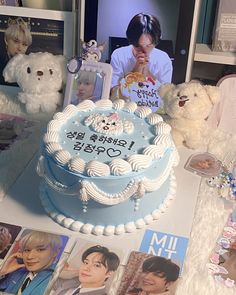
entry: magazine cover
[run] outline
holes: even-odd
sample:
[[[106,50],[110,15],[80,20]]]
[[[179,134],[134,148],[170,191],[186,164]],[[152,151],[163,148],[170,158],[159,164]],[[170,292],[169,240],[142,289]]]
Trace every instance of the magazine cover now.
[[[69,237],[57,234],[29,229],[23,229],[16,239],[1,265],[0,270],[0,290],[8,293],[9,294],[20,294],[24,295],[31,294],[43,295],[45,292],[68,241]]]
[[[122,260],[123,254],[119,248],[107,246],[103,244],[94,243],[82,240],[78,240],[73,250],[59,275],[52,288],[50,295],[73,295],[81,293],[85,295],[87,294],[92,295],[103,295],[110,294],[114,277],[120,266],[120,261]]]
[[[182,270],[183,265],[188,245],[188,238],[167,233],[155,231],[149,229],[145,231],[140,247],[138,251],[157,256],[161,256],[174,261],[177,262],[181,269]]]
[[[171,295],[175,294],[175,290],[179,276],[180,272],[180,266],[174,260],[159,256],[156,256],[140,252],[132,251],[130,255],[123,274],[120,285],[117,292],[117,295],[141,295],[154,294]]]

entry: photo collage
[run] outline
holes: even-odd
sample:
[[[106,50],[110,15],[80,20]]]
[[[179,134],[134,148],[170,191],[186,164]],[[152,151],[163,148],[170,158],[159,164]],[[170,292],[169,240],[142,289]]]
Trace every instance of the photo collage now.
[[[136,249],[131,250],[128,256],[125,250],[119,245],[112,246],[105,243],[97,243],[90,240],[44,231],[28,228],[6,223],[0,223],[0,290],[3,294],[72,295],[78,294],[115,295],[150,294],[175,294],[175,289],[182,270],[188,242],[186,238],[149,230],[145,232],[141,245]]]

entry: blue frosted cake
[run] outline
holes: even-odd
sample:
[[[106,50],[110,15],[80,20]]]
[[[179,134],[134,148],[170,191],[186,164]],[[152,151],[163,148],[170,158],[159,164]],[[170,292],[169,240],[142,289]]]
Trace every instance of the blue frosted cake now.
[[[38,167],[38,171],[42,178],[40,193],[43,206],[51,217],[60,224],[72,230],[87,233],[110,235],[133,231],[146,225],[159,218],[175,195],[176,185],[172,167],[178,164],[178,154],[170,135],[171,127],[163,121],[161,116],[152,112],[150,108],[145,106],[138,107],[136,103],[122,100],[111,101],[107,99],[103,99],[95,103],[89,100],[85,100],[77,106],[69,105],[61,112],[55,114],[52,120],[48,123],[47,130],[44,136]]]

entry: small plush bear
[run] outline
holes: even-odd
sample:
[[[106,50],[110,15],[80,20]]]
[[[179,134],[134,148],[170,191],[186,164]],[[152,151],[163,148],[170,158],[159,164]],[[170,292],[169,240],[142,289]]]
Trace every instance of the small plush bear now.
[[[211,134],[211,131],[206,120],[212,110],[214,104],[219,101],[220,93],[219,88],[215,86],[203,85],[199,82],[193,81],[175,85],[171,83],[163,84],[159,89],[159,95],[162,97],[164,105],[164,110],[167,115],[166,121],[172,126],[172,135],[176,146],[184,145],[192,149],[196,149],[207,144]]]
[[[61,91],[63,83],[65,79],[65,58],[61,55],[56,55],[46,52],[39,52],[35,53],[30,53],[29,55],[19,54],[10,59],[3,72],[3,74],[5,81],[11,83],[16,82],[22,90],[18,93],[18,97],[21,103],[25,104],[26,110],[29,113],[36,113],[40,112],[53,113],[62,102],[62,96]]]

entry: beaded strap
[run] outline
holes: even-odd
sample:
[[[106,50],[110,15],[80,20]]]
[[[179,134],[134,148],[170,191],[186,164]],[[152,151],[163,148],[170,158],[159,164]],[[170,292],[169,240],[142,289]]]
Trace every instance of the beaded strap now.
[[[224,165],[223,167],[223,171],[217,176],[211,177],[211,178],[207,180],[208,185],[212,187],[214,187],[218,189],[221,196],[224,197],[229,200],[236,200],[236,177],[235,173],[236,171],[235,166],[236,168],[236,162],[234,165],[233,173],[228,171],[228,170]],[[225,189],[227,189],[229,191],[227,195],[225,193]]]

